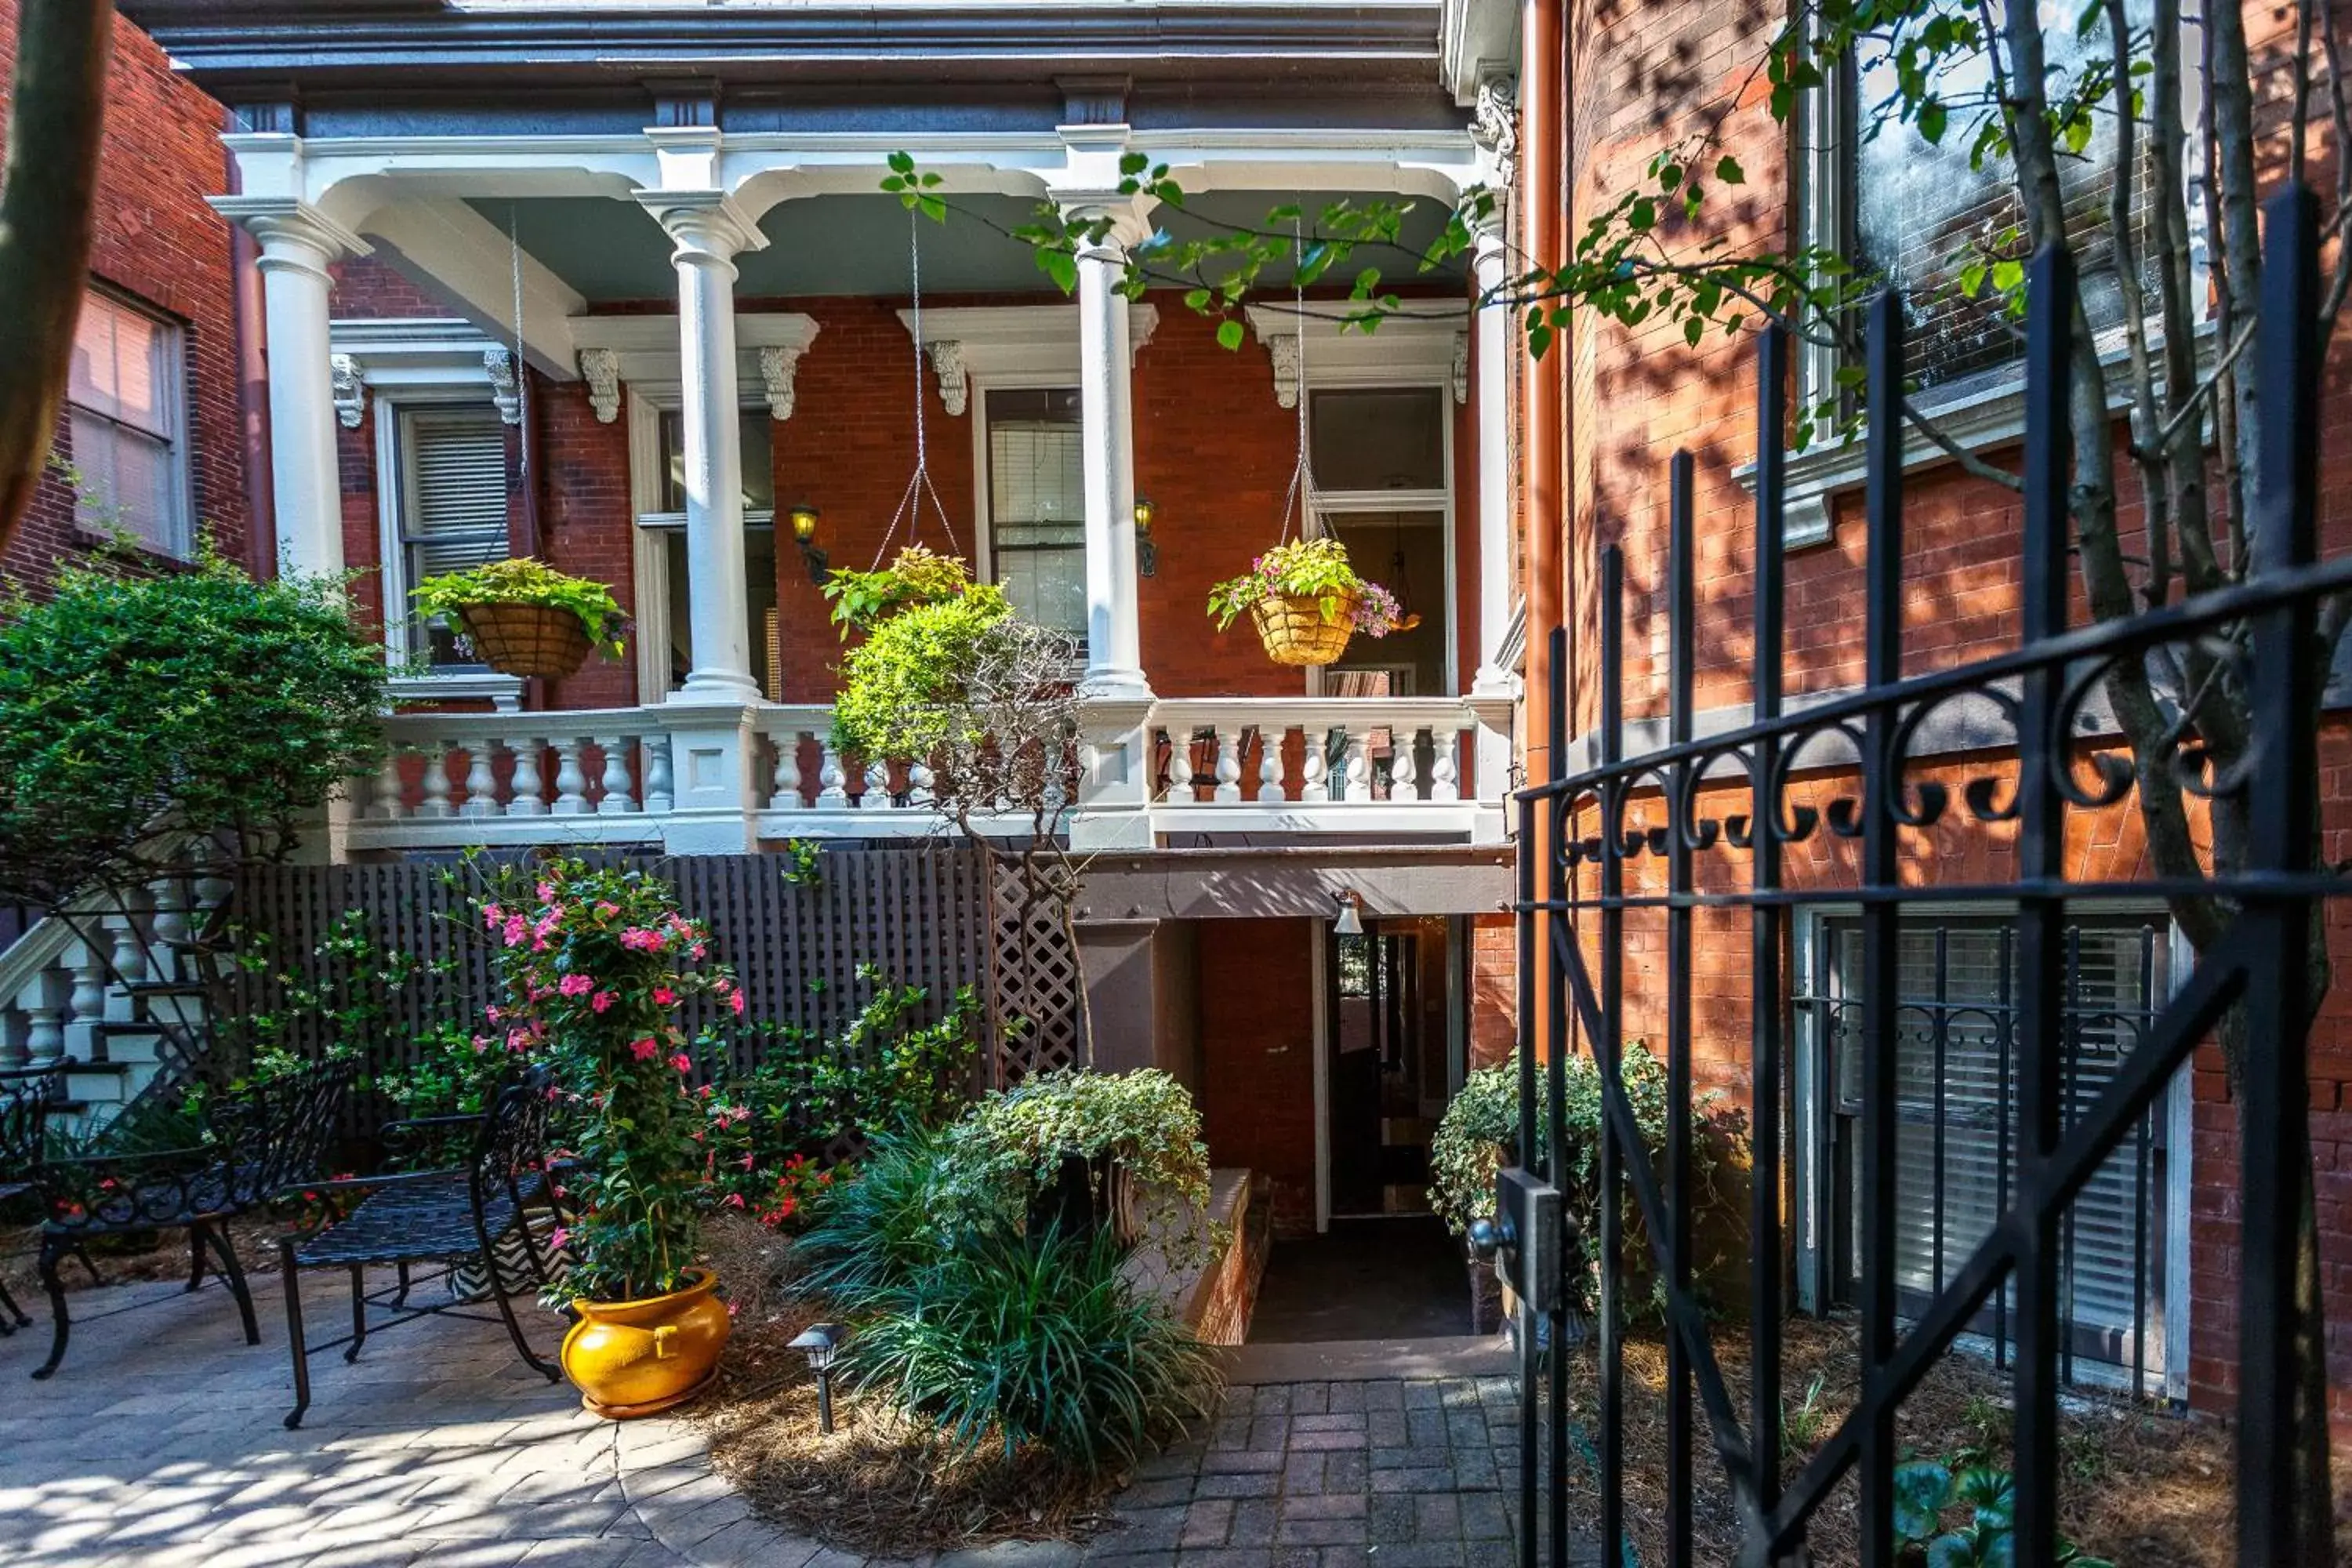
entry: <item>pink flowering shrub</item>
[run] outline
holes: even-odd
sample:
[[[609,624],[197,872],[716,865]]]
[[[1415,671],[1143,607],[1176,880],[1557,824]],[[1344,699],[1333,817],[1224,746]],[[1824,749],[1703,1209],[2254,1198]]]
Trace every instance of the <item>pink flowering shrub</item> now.
[[[730,973],[707,965],[710,941],[705,927],[682,916],[670,884],[643,870],[593,868],[578,859],[555,858],[496,873],[478,903],[479,924],[493,944],[493,968],[503,995],[495,1012],[509,1049],[537,1053],[554,1067],[580,1165],[565,1184],[579,1219],[569,1228],[574,1264],[567,1292],[600,1300],[631,1300],[676,1290],[695,1259],[700,1207],[702,1104],[687,1081],[694,1060],[676,1012],[687,1000],[706,995],[740,1013],[742,999]]]

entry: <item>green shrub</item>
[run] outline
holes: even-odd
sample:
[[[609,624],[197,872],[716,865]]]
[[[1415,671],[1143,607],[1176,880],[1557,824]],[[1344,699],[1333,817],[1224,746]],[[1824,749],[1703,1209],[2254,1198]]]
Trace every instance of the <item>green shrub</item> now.
[[[1432,1139],[1431,1206],[1457,1236],[1492,1212],[1494,1175],[1517,1137],[1517,1053],[1504,1062],[1469,1074]],[[1744,1259],[1741,1203],[1725,1178],[1745,1162],[1745,1119],[1717,1092],[1700,1096],[1692,1107],[1692,1165],[1696,1237],[1703,1254],[1696,1271],[1702,1278]],[[1565,1216],[1575,1229],[1583,1264],[1572,1274],[1584,1310],[1593,1308],[1599,1259],[1601,1076],[1591,1056],[1571,1054],[1564,1058]],[[1654,1167],[1663,1172],[1669,1120],[1665,1068],[1643,1042],[1634,1041],[1622,1054],[1621,1072],[1633,1116]],[[1620,1212],[1629,1302],[1646,1297],[1654,1312],[1662,1307],[1645,1230],[1628,1182]],[[1549,1130],[1538,1127],[1538,1152],[1548,1152]]]
[[[890,564],[867,571],[838,567],[829,574],[821,591],[832,604],[831,616],[845,638],[852,629],[871,630],[888,618],[912,608],[947,603],[970,595],[982,603],[1003,605],[1002,590],[992,584],[972,583],[968,563],[960,556],[942,556],[917,543],[903,548]]]
[[[980,1226],[964,1218],[944,1132],[912,1129],[877,1135],[854,1181],[834,1184],[811,1204],[811,1224],[793,1245],[803,1289],[855,1316],[945,1259],[959,1243],[971,1243]]]
[[[965,682],[971,672],[992,662],[988,645],[1014,621],[1000,590],[990,587],[899,610],[874,626],[866,639],[845,655],[834,717],[831,741],[840,753],[860,759],[930,758],[958,744],[977,744],[984,736],[959,736],[956,728],[972,718]]]
[[[208,838],[237,856],[274,855],[287,847],[298,819],[356,774],[373,773],[382,755],[386,671],[382,643],[354,624],[338,582],[289,575],[262,584],[209,552],[194,570],[146,578],[67,568],[46,600],[0,594],[0,892],[32,902],[58,903],[101,886],[142,882],[180,866],[186,838]]]
[[[1198,1110],[1181,1082],[1156,1068],[1121,1074],[1066,1069],[1038,1074],[984,1100],[950,1133],[958,1178],[980,1202],[1008,1216],[1024,1214],[1030,1195],[1056,1180],[1065,1156],[1114,1160],[1130,1183],[1156,1197],[1156,1212],[1141,1217],[1145,1225],[1176,1218],[1182,1210],[1204,1215],[1209,1199],[1209,1168]]]
[[[1081,1243],[1050,1237],[1036,1245],[1001,1233],[985,1237],[872,1294],[873,1315],[856,1325],[844,1364],[856,1385],[885,1394],[907,1413],[927,1419],[967,1450],[994,1440],[1009,1454],[1033,1444],[1090,1471],[1131,1459],[1160,1435],[1203,1411],[1213,1369],[1205,1351],[1157,1302],[1139,1296],[1121,1272],[1122,1252],[1107,1234]]]

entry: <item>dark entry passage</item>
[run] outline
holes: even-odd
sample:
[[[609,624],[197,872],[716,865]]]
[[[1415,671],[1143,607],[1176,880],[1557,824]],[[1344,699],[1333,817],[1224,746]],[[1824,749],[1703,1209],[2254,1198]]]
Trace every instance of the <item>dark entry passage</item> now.
[[[1299,1343],[1457,1335],[1472,1332],[1467,1274],[1460,1247],[1433,1215],[1335,1219],[1325,1235],[1275,1244],[1251,1323],[1252,1342]]]

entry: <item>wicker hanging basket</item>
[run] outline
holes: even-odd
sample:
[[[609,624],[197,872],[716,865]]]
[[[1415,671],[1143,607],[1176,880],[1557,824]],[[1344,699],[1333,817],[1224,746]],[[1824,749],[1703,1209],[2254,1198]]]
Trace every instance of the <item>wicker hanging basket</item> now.
[[[1342,657],[1352,634],[1356,595],[1349,592],[1337,596],[1335,616],[1326,618],[1322,600],[1313,596],[1269,595],[1253,603],[1252,613],[1268,657],[1276,663],[1293,666],[1328,666]]]
[[[578,671],[592,651],[592,642],[579,616],[570,609],[547,605],[501,603],[462,606],[458,614],[468,639],[486,665],[499,673],[523,678],[560,679]]]

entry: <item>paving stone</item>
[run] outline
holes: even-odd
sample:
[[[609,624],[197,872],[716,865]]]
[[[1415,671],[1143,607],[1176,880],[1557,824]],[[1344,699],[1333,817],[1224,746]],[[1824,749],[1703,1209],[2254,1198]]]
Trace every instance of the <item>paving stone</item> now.
[[[1465,1544],[1458,1542],[1418,1542],[1394,1545],[1382,1545],[1370,1554],[1370,1562],[1381,1568],[1465,1568]]]
[[[1264,1384],[1255,1389],[1252,1405],[1253,1416],[1290,1414],[1293,1385],[1284,1384]]]
[[[1272,1568],[1273,1552],[1267,1548],[1224,1547],[1206,1550],[1188,1549],[1179,1551],[1178,1568]]]
[[[1433,1380],[1412,1380],[1403,1384],[1403,1401],[1407,1409],[1434,1409],[1442,1406],[1442,1395],[1439,1384]]]
[[[1366,1391],[1368,1384],[1355,1382],[1340,1382],[1328,1384],[1328,1410],[1333,1414],[1360,1413],[1368,1409]]]
[[[1282,1468],[1283,1492],[1286,1497],[1318,1494],[1323,1490],[1324,1455],[1318,1452],[1304,1451],[1287,1455]]]
[[[1201,1468],[1202,1452],[1197,1448],[1185,1445],[1170,1448],[1145,1459],[1138,1465],[1134,1473],[1137,1479],[1153,1479],[1197,1474]]]
[[[1100,1568],[1175,1568],[1178,1555],[1173,1549],[1114,1553],[1094,1552],[1088,1555],[1087,1562]]]
[[[1508,1538],[1510,1531],[1509,1517],[1503,1499],[1496,1492],[1464,1492],[1458,1498],[1463,1532],[1466,1538],[1482,1540]]]
[[[1118,1494],[1117,1502],[1122,1510],[1130,1508],[1150,1508],[1188,1502],[1192,1499],[1195,1482],[1189,1476],[1134,1482]]]
[[[1263,1548],[1272,1546],[1279,1518],[1279,1504],[1274,1498],[1237,1500],[1228,1540],[1231,1546]]]
[[[1324,1383],[1307,1383],[1291,1385],[1290,1407],[1292,1414],[1301,1415],[1321,1415],[1328,1412],[1330,1384]]]
[[[1221,1546],[1229,1540],[1235,1505],[1229,1500],[1201,1500],[1192,1503],[1187,1511],[1177,1542],[1181,1549]]]
[[[1460,1537],[1462,1533],[1461,1518],[1456,1496],[1449,1492],[1415,1493],[1417,1535],[1425,1540],[1438,1540]]]
[[[1219,1498],[1234,1499],[1274,1496],[1278,1490],[1281,1478],[1277,1472],[1245,1473],[1202,1475],[1193,1485],[1194,1500]]]
[[[1290,1442],[1291,1451],[1324,1451],[1347,1448],[1364,1448],[1367,1444],[1366,1435],[1361,1430],[1343,1430],[1339,1431],[1294,1431]]]
[[[1416,1526],[1416,1510],[1410,1494],[1376,1493],[1367,1500],[1367,1518],[1368,1536],[1371,1542],[1384,1544],[1404,1542],[1413,1539]]]
[[[1369,1489],[1370,1474],[1366,1452],[1361,1449],[1329,1453],[1325,1458],[1324,1487],[1327,1492],[1344,1490],[1360,1492]]]
[[[1251,1449],[1280,1451],[1288,1446],[1290,1435],[1294,1428],[1294,1418],[1286,1415],[1270,1415],[1256,1418],[1250,1424],[1248,1438],[1242,1446]]]
[[[1366,1523],[1361,1517],[1321,1519],[1318,1518],[1293,1518],[1287,1508],[1276,1537],[1277,1545],[1363,1545],[1366,1542]]]
[[[1361,1432],[1366,1430],[1366,1417],[1361,1412],[1331,1414],[1296,1414],[1291,1419],[1292,1431],[1299,1432],[1341,1431]]]
[[[1102,1538],[1097,1551],[1105,1554],[1174,1550],[1190,1512],[1189,1506],[1179,1505],[1147,1509],[1121,1510],[1119,1516],[1120,1529]]]
[[[1361,1519],[1365,1517],[1367,1500],[1361,1492],[1335,1492],[1328,1491],[1323,1494],[1286,1499],[1283,1507],[1283,1517],[1286,1521],[1305,1519]]]
[[[1401,1411],[1404,1408],[1403,1384],[1396,1381],[1377,1381],[1352,1385],[1361,1390],[1365,1409],[1371,1411]]]
[[[1254,1446],[1250,1440],[1252,1431],[1256,1423],[1238,1417],[1229,1417],[1218,1420],[1212,1428],[1209,1438],[1209,1447],[1212,1451],[1246,1448]]]
[[[1202,1474],[1259,1472],[1275,1472],[1284,1469],[1286,1457],[1282,1452],[1240,1450],[1222,1451],[1213,1450],[1202,1457],[1200,1468]]]

